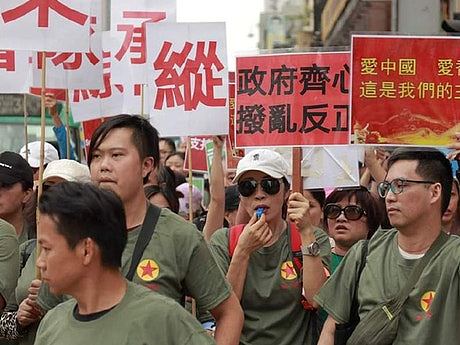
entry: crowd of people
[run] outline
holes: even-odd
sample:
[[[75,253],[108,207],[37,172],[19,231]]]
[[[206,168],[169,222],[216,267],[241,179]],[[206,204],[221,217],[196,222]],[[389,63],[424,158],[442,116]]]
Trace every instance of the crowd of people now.
[[[448,158],[455,159],[459,153],[460,137],[455,139],[449,156],[436,149],[422,148],[366,149],[360,187],[292,191],[289,165],[279,153],[266,148],[252,150],[239,161],[236,171],[227,171],[222,162],[225,138],[213,137],[213,155],[208,187],[203,191],[192,185],[184,171],[184,155],[170,138],[162,138],[147,120],[138,116],[118,115],[103,122],[92,135],[86,164],[62,158],[62,150],[46,145],[42,186],[43,194],[38,195],[39,143],[31,143],[19,153],[0,152],[0,336],[6,341],[22,344],[217,344],[221,345],[390,344],[454,344],[460,335],[460,288],[459,185]]]

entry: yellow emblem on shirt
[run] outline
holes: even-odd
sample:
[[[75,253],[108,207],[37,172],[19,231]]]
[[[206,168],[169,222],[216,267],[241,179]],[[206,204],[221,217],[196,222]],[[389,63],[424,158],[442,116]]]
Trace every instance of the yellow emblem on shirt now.
[[[297,273],[294,267],[294,265],[292,261],[285,261],[281,266],[281,277],[286,280],[293,280],[297,278]]]
[[[150,259],[146,259],[142,261],[141,261],[138,266],[136,271],[139,278],[144,281],[149,282],[155,280],[158,276],[160,272],[160,269],[158,265],[154,260]]]
[[[435,291],[428,291],[422,295],[420,303],[422,309],[426,312],[428,312],[435,297],[436,293]]]

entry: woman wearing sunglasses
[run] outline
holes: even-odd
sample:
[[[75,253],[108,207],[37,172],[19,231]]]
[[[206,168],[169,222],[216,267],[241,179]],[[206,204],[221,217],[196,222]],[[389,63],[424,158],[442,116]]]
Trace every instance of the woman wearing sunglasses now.
[[[330,245],[327,235],[321,230],[312,225],[309,213],[309,202],[301,193],[289,193],[288,170],[287,163],[277,152],[264,149],[258,149],[250,152],[239,162],[235,179],[240,195],[240,206],[252,217],[247,224],[217,230],[211,238],[210,247],[218,264],[225,273],[235,293],[240,300],[245,315],[245,319],[240,344],[262,345],[275,343],[279,345],[295,345],[316,344],[314,303],[313,298],[326,279],[324,263],[329,264]],[[302,272],[296,267],[290,242],[292,230],[300,233],[303,264]],[[241,231],[232,255],[230,253],[237,229]],[[302,290],[305,300],[313,305],[302,305]]]
[[[335,246],[332,250],[331,261],[331,269],[333,273],[347,252],[357,241],[364,239],[369,239],[379,227],[383,219],[384,214],[383,205],[364,187],[360,187],[356,189],[336,189],[326,198],[324,210],[324,225],[328,232],[335,242]]]

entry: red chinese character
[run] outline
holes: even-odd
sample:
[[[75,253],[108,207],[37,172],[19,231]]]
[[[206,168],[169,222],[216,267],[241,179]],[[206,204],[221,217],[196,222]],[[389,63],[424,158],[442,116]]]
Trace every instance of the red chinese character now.
[[[7,71],[15,71],[15,52],[12,50],[0,50],[0,69],[4,69]]]
[[[191,60],[188,56],[193,46],[191,42],[186,42],[181,53],[173,52],[169,54],[172,44],[171,42],[164,42],[161,50],[153,65],[155,70],[162,70],[155,82],[158,88],[154,108],[160,110],[162,109],[165,101],[168,108],[176,106],[184,105],[185,111],[195,110],[199,103],[216,107],[226,105],[226,98],[214,98],[214,87],[223,85],[223,78],[214,78],[212,68],[214,65],[217,71],[221,71],[224,67],[216,54],[217,42],[213,41],[209,43],[208,50],[205,54],[205,42],[199,41],[196,49],[195,58]],[[178,74],[178,68],[182,68],[182,72]],[[166,58],[170,55],[169,59]]]
[[[48,27],[49,23],[49,10],[52,9],[57,13],[73,22],[83,26],[89,16],[68,7],[58,0],[29,0],[24,3],[12,9],[6,11],[1,14],[5,23],[15,20],[26,15],[32,11],[38,8],[38,27]]]
[[[64,70],[78,70],[81,66],[83,57],[83,53],[60,53],[46,52],[46,57],[51,59],[51,61],[55,67],[62,64]],[[91,64],[95,65],[101,61],[94,53],[90,52],[91,53],[85,53],[86,58]],[[42,69],[42,52],[37,53],[38,69]]]
[[[113,86],[121,93],[123,93],[124,89],[122,85],[117,84],[111,85],[110,73],[104,73],[103,75],[104,85],[104,89],[98,90],[74,90],[73,95],[73,102],[78,102],[87,100],[91,98],[103,99],[111,97],[113,92]]]
[[[130,59],[132,64],[142,64],[146,62],[146,52],[145,25],[143,24],[150,22],[157,22],[166,18],[166,12],[127,11],[123,11],[123,19],[141,19],[141,20],[138,26],[130,24],[117,24],[117,31],[125,32],[124,40],[119,50],[115,55],[115,57],[118,61],[122,60],[128,50],[133,54],[138,54],[138,56]]]

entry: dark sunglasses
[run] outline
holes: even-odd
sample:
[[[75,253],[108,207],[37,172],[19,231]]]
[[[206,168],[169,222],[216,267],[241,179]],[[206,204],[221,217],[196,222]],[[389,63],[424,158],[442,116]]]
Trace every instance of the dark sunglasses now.
[[[324,209],[324,213],[327,219],[337,219],[341,214],[343,212],[347,220],[356,220],[360,219],[363,215],[367,215],[363,208],[357,205],[349,205],[343,208],[338,204],[327,204]]]
[[[276,195],[280,190],[280,185],[281,187],[280,179],[270,178],[264,178],[259,182],[253,179],[243,180],[238,183],[238,190],[240,194],[244,197],[248,197],[252,195],[256,190],[259,184],[264,192],[270,195]]]

